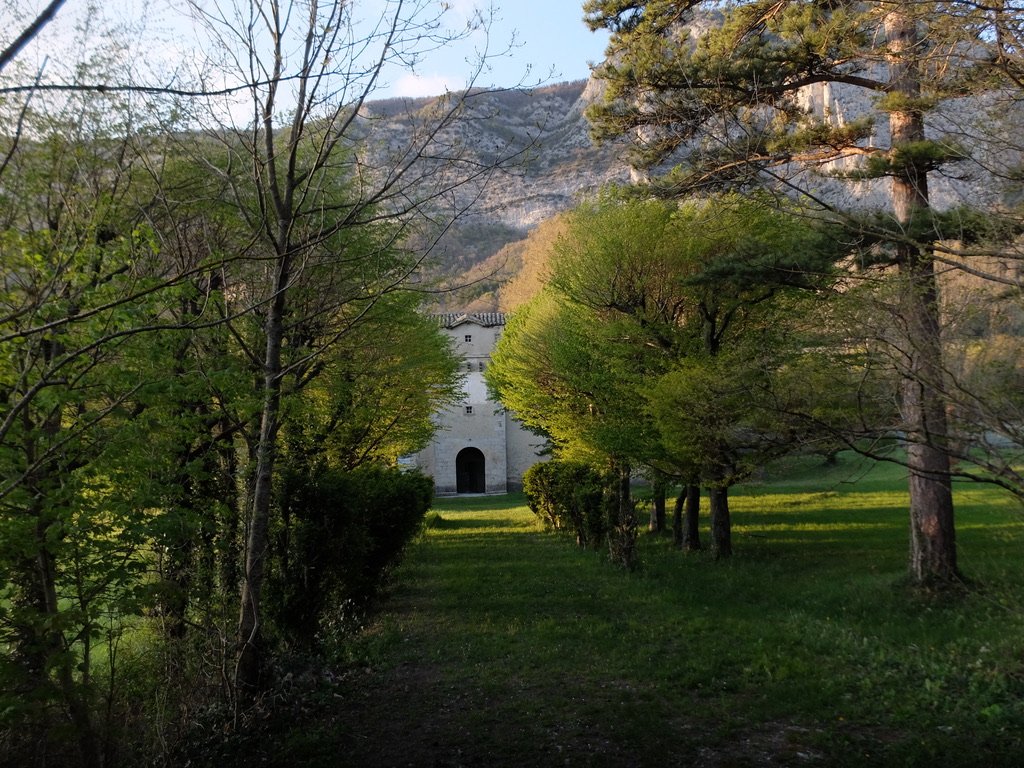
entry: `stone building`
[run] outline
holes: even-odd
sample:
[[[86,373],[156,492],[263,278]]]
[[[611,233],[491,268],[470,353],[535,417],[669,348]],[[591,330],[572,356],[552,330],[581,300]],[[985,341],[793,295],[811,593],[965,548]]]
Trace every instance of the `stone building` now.
[[[521,490],[523,473],[531,466],[544,458],[540,454],[547,442],[526,429],[498,403],[489,398],[483,375],[492,351],[504,328],[506,316],[502,313],[451,313],[437,316],[444,331],[452,338],[454,347],[463,359],[464,399],[456,405],[434,415],[438,429],[429,447],[410,458],[412,463],[434,479],[436,494],[484,493],[495,494]]]

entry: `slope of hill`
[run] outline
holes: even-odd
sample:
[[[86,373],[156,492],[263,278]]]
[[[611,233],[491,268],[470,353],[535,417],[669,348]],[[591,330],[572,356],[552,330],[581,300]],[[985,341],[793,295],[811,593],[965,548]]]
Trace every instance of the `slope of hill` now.
[[[522,260],[515,249],[502,251],[508,244],[523,241],[535,227],[610,182],[627,182],[631,175],[625,143],[593,146],[584,110],[601,97],[601,83],[593,80],[557,84],[530,90],[484,91],[468,93],[460,123],[446,139],[485,165],[504,152],[522,151],[521,161],[491,177],[486,185],[464,191],[456,206],[467,209],[434,250],[429,278],[442,279],[446,286],[469,284],[465,290],[439,295],[437,309],[498,310],[497,286],[516,275]],[[1018,189],[992,169],[1018,166],[1022,155],[1019,142],[1006,140],[1019,120],[1021,105],[1007,113],[1005,103],[991,95],[946,101],[931,116],[929,137],[953,136],[970,151],[970,158],[945,173],[929,175],[932,204],[943,211],[965,204],[1001,207],[1012,203],[1007,189]],[[825,202],[844,208],[884,207],[890,193],[887,178],[851,181],[849,175],[861,160],[853,156],[824,164],[794,164],[784,172]],[[864,115],[876,117],[873,103],[853,87],[820,85],[808,87],[801,97],[804,108],[840,125]],[[413,130],[439,99],[393,99],[368,104],[364,116],[381,121],[382,135],[395,146],[401,146],[403,134]],[[877,118],[872,144],[887,142],[886,121]]]
[[[495,175],[483,189],[466,191],[466,196],[478,194],[469,212],[461,216],[435,249],[437,272],[450,275],[449,284],[474,281],[469,290],[439,299],[439,307],[472,305],[481,310],[496,310],[495,280],[506,279],[518,269],[516,264],[496,255],[507,245],[523,239],[536,225],[573,206],[582,197],[613,181],[627,181],[630,173],[616,146],[595,147],[590,140],[584,110],[598,96],[599,88],[595,81],[574,81],[534,89],[471,93],[465,103],[466,112],[453,139],[486,164],[500,151],[522,150],[521,161]],[[367,104],[362,115],[366,120],[380,120],[387,128],[376,127],[378,139],[400,147],[402,136],[417,129],[418,118],[436,105],[438,99],[391,99]]]
[[[613,146],[594,147],[589,137],[584,109],[597,98],[599,87],[595,81],[574,81],[534,89],[471,93],[466,101],[466,114],[460,124],[462,141],[485,160],[500,148],[521,148],[525,150],[521,163],[488,185],[472,214],[520,231],[525,231],[556,212],[571,206],[581,193],[589,192],[610,181],[628,179],[628,169]],[[434,99],[408,100],[393,99],[368,104],[368,115],[385,117],[395,123],[394,131],[407,130],[415,113],[430,108]]]

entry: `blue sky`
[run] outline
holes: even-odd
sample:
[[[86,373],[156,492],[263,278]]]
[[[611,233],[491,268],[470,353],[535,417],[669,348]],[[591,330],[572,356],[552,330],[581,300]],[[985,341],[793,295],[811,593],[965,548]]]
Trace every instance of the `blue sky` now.
[[[484,46],[491,55],[488,68],[477,77],[474,85],[503,87],[526,86],[587,78],[590,63],[602,60],[608,34],[590,32],[582,21],[582,0],[401,0],[405,12],[420,7],[424,18],[440,13],[446,28],[463,31],[479,11],[492,19],[489,36],[476,28],[458,45],[445,45],[424,55],[413,71],[387,70],[374,97],[439,95],[446,90],[461,90],[474,70],[473,63]],[[18,58],[33,72],[47,56],[71,63],[68,54],[75,56],[72,29],[91,17],[90,27],[97,31],[104,27],[97,19],[104,16],[106,23],[134,30],[136,62],[156,72],[200,59],[206,47],[184,11],[186,0],[106,0],[94,6],[87,0],[68,0],[56,19]],[[399,0],[352,0],[353,15],[372,22],[397,7]],[[10,18],[7,11],[0,11],[5,29],[20,29],[45,4],[45,0],[23,0],[14,6],[22,11]],[[237,1],[244,8],[246,0],[194,0],[207,8],[230,7]],[[92,41],[100,46],[106,37],[93,33]]]
[[[581,0],[494,0],[494,21],[488,41],[489,50],[505,50],[513,40],[514,45],[507,54],[492,61],[490,70],[483,73],[478,85],[510,86],[583,79],[589,76],[588,64],[602,60],[608,37],[606,33],[591,33],[582,20]],[[473,59],[474,47],[465,45],[460,47],[449,47],[433,53],[418,66],[415,75],[408,73],[394,74],[384,95],[403,95],[408,96],[437,95],[446,89],[457,90],[463,87],[470,69],[467,59]],[[484,5],[477,0],[452,0],[446,4],[453,29],[463,26],[471,16],[473,7]],[[472,42],[483,44],[483,35],[477,33]]]

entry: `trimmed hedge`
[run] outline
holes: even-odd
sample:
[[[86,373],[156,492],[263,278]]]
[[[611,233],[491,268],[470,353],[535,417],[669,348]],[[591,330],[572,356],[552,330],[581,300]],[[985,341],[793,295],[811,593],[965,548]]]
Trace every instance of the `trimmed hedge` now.
[[[568,531],[575,535],[577,544],[582,547],[600,548],[604,543],[608,532],[607,523],[605,492],[609,480],[606,475],[583,463],[553,460],[535,465],[524,474],[524,489],[530,509],[551,529]]]
[[[327,471],[315,477],[288,476],[283,484],[287,492],[282,504],[284,524],[276,542],[273,574],[268,580],[268,602],[277,630],[290,645],[308,646],[318,643],[328,623],[360,613],[381,590],[391,569],[397,564],[406,545],[422,530],[423,520],[433,500],[433,480],[421,474],[380,467],[364,467],[351,472]]]

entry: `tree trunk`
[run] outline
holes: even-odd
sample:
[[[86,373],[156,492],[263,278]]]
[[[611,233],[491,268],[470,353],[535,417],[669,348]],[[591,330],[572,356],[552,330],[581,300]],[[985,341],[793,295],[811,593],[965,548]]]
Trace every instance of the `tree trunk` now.
[[[675,501],[672,532],[673,530],[673,545],[678,548],[682,548],[684,544],[684,529],[683,524],[684,506],[686,499],[687,486],[684,485],[677,496]]]
[[[279,421],[285,300],[288,283],[288,259],[282,255],[273,284],[273,296],[265,322],[266,345],[263,380],[263,402],[260,433],[256,451],[256,466],[245,556],[245,572],[242,586],[238,633],[239,652],[235,677],[236,686],[242,694],[250,694],[259,688],[262,669],[261,624],[261,601],[269,539],[272,485]]]
[[[673,526],[673,544],[687,552],[694,552],[702,549],[699,533],[700,486],[689,482],[681,488],[675,503]]]
[[[193,555],[194,551],[194,542],[192,534],[184,520],[180,519],[174,524],[175,531],[168,537],[165,556],[160,571],[163,589],[159,601],[159,608],[163,621],[163,630],[168,641],[180,641],[186,636],[187,628],[186,620],[194,571]],[[185,514],[179,511],[179,515]]]
[[[709,491],[712,546],[712,552],[715,559],[731,557],[731,524],[728,503],[728,487],[711,487]]]
[[[933,267],[930,261],[920,261],[910,258],[901,267],[901,277],[905,282],[902,306],[908,331],[906,360],[907,366],[901,386],[900,409],[906,432],[910,506],[910,574],[915,583],[924,585],[958,580],[953,501],[950,476],[950,462],[946,447],[947,419],[944,400],[938,390],[942,374],[938,314]]]
[[[653,533],[659,533],[665,530],[666,518],[666,503],[667,483],[664,478],[658,477],[653,484],[653,502],[649,524],[649,531]]]
[[[196,571],[194,578],[193,594],[197,603],[209,607],[216,592],[217,575],[217,540],[224,515],[223,510],[229,507],[232,500],[222,476],[220,454],[224,448],[218,443],[223,442],[211,428],[210,449],[203,458],[204,474],[197,482],[194,503],[197,509],[210,510],[200,515],[194,564]]]
[[[242,560],[242,551],[240,531],[240,523],[245,511],[251,508],[251,480],[247,477],[241,478],[238,459],[233,445],[227,444],[221,458],[224,487],[224,501],[228,508],[218,532],[218,584],[223,594],[237,594],[240,586],[240,568]],[[255,453],[250,449],[247,456],[250,467],[255,465]]]
[[[636,554],[637,526],[636,512],[631,493],[631,474],[628,465],[620,464],[615,467],[616,477],[615,497],[612,501],[615,519],[611,521],[609,540],[609,558],[615,563],[631,570],[637,566]]]
[[[80,658],[69,648],[64,629],[82,628],[81,619],[68,620],[77,608],[86,608],[77,598],[70,606],[62,606],[58,581],[60,571],[57,555],[60,551],[59,543],[65,536],[64,526],[59,516],[47,503],[58,503],[61,477],[74,469],[63,461],[47,460],[30,474],[26,482],[30,500],[27,510],[34,522],[29,581],[29,602],[40,614],[29,628],[27,661],[39,667],[30,669],[30,674],[37,673],[41,682],[53,674],[79,750],[80,765],[84,768],[98,768],[103,762],[89,700],[88,687],[76,680],[76,671],[87,680],[88,657]],[[61,410],[53,409],[37,423],[30,416],[29,409],[24,409],[22,417],[25,434],[23,448],[27,466],[31,467],[46,450],[37,440],[44,436],[48,445],[59,444],[62,429]],[[63,344],[55,341],[45,352],[48,366],[63,350]]]
[[[904,365],[900,407],[906,435],[910,502],[910,570],[912,579],[919,584],[950,581],[958,578],[949,455],[947,449],[947,420],[942,392],[943,368],[937,282],[931,258],[912,245],[899,244],[897,252],[901,285],[900,320],[905,337],[900,342]],[[891,91],[912,99],[920,97],[920,73],[915,50],[921,44],[915,20],[898,6],[885,19]],[[904,226],[930,207],[926,169],[907,161],[897,168],[892,180],[892,196],[895,219]],[[922,112],[908,109],[890,112],[891,147],[897,149],[925,139]]]
[[[54,668],[64,704],[73,727],[83,768],[98,768],[102,763],[99,744],[88,703],[75,679],[75,654],[69,651],[61,629],[61,611],[57,588],[57,565],[48,545],[57,522],[49,520],[47,515],[40,512],[37,516],[36,537],[36,561],[37,577],[48,625],[43,642],[47,655],[56,661]]]
[[[691,483],[686,486],[685,491],[686,506],[685,511],[685,528],[682,539],[682,547],[684,551],[693,552],[701,550],[702,546],[699,535],[699,522],[700,488],[697,484]]]

